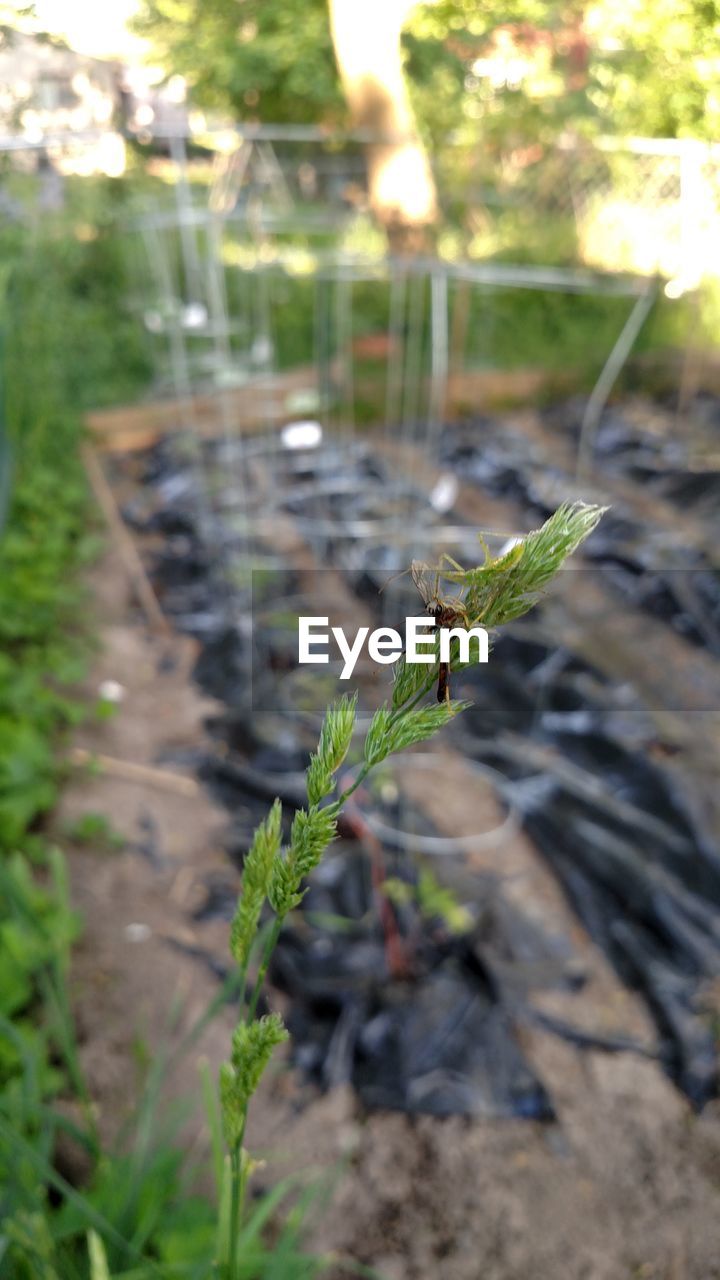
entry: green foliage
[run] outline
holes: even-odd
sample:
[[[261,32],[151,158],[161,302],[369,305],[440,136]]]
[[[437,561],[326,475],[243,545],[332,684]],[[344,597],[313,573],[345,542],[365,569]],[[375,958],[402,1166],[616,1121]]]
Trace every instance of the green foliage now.
[[[466,593],[463,601],[470,619],[488,628],[500,626],[525,614],[537,603],[540,594],[568,558],[595,528],[607,508],[578,502],[573,504],[562,504],[540,529],[530,533],[501,560],[481,565],[467,571],[462,578]],[[447,575],[456,582],[456,575]]]
[[[202,1219],[182,1187],[182,1155],[166,1143],[152,1144],[147,1124],[131,1156],[99,1151],[94,1117],[80,1068],[66,981],[70,944],[78,934],[78,921],[69,906],[62,857],[43,837],[38,820],[54,803],[61,773],[57,760],[66,730],[85,713],[73,689],[82,674],[89,640],[79,573],[98,548],[79,451],[82,407],[126,393],[144,377],[139,348],[122,311],[123,269],[109,234],[80,241],[54,230],[28,243],[19,232],[0,236],[0,313],[2,332],[3,444],[11,443],[13,488],[0,535],[0,947],[3,956],[0,977],[0,1271],[11,1280],[85,1280],[90,1274],[87,1231],[96,1232],[92,1265],[97,1276],[103,1247],[113,1276],[136,1264],[138,1278],[162,1275],[156,1262],[141,1263],[145,1246],[160,1261],[172,1261],[174,1275],[206,1277],[214,1230],[213,1206],[202,1201]],[[61,1138],[75,1146],[90,1171],[82,1192],[58,1172],[55,1156]],[[101,815],[87,815],[74,834],[94,840],[112,834]],[[55,1105],[62,1096],[75,1118]],[[0,466],[7,463],[7,452],[0,449]]]
[[[476,146],[480,134],[485,149],[553,143],[565,131],[658,137],[697,136],[717,138],[720,104],[716,90],[716,65],[720,50],[720,10],[717,0],[687,0],[679,7],[673,0],[645,1],[629,6],[618,0],[604,0],[587,10],[529,0],[479,5],[473,0],[434,0],[410,7],[403,37],[405,68],[420,127],[437,147],[451,132]],[[277,122],[344,123],[345,113],[333,54],[326,0],[245,0],[239,9],[236,0],[142,0],[135,28],[151,42],[156,56],[168,72],[186,75],[198,104],[227,111],[235,118]],[[493,57],[496,33],[515,39],[511,55],[527,64],[522,80],[483,75],[482,60]],[[367,39],[368,16],[358,10],[358,39]]]
[[[581,132],[660,137],[695,136],[716,139],[720,105],[715,94],[715,62],[720,51],[720,10],[716,0],[688,0],[679,6],[671,0],[644,0],[629,7],[620,0],[602,0],[585,11],[555,3],[549,5],[530,0],[478,6],[471,0],[435,0],[412,10],[406,35],[407,65],[420,118],[432,129],[438,120],[472,138],[481,127],[485,144],[551,142],[568,126]],[[499,30],[515,34],[515,56],[529,63],[522,81],[494,82],[476,71],[477,60],[493,55],[493,35]]]
[[[241,890],[231,927],[230,940],[231,954],[240,968],[244,969],[247,965],[263,905],[269,892],[274,864],[280,851],[282,810],[280,801],[276,800],[266,820],[257,828],[250,848],[244,860]]]
[[[223,1064],[220,1078],[221,1100],[227,1142],[231,1147],[241,1139],[244,1126],[244,1117],[248,1103],[255,1091],[276,1047],[288,1039],[288,1034],[279,1015],[273,1012],[249,1023],[241,1022],[233,1034],[231,1062]]]
[[[36,1170],[52,1150],[57,1126],[48,1104],[65,1086],[74,1069],[71,1029],[68,1024],[63,993],[70,945],[78,933],[78,922],[69,905],[61,855],[53,849],[47,854],[52,878],[44,885],[39,884],[29,862],[18,853],[0,862],[0,948],[4,958],[0,974],[0,1188],[1,1233],[8,1241],[4,1274],[19,1278],[57,1275],[54,1239],[45,1212],[46,1190]]]
[[[105,1248],[101,1238],[96,1231],[91,1229],[88,1233],[87,1239],[88,1243],[88,1252],[90,1264],[90,1280],[111,1280]]]
[[[390,709],[385,702],[378,708],[374,714],[366,735],[363,751],[364,759],[368,767],[373,767],[384,759],[388,755],[387,744],[387,738],[392,718]],[[408,664],[408,670],[422,671],[419,664]],[[426,682],[426,674],[424,671],[422,683]],[[395,680],[395,689],[399,683]],[[404,658],[399,661],[404,664]]]
[[[484,551],[484,562],[470,568],[437,566],[439,584],[449,583],[455,593],[460,587],[459,601],[470,626],[480,626],[492,630],[520,617],[534,607],[546,587],[568,558],[590,534],[602,517],[605,508],[579,502],[572,504],[562,504],[540,529],[533,531],[521,539],[502,556],[493,560],[481,536],[480,541]],[[385,704],[377,710],[367,734],[364,751],[366,763],[371,766],[410,743],[404,740],[419,741],[434,730],[428,708],[421,708],[406,720],[398,718],[404,708],[412,707],[438,678],[439,654],[439,635],[437,631],[435,638],[436,661],[432,665],[410,664],[402,657],[395,666],[391,708]],[[451,669],[460,670],[457,640],[451,644]],[[463,708],[461,704],[449,703],[450,715]],[[442,707],[431,710],[442,712]]]
[[[70,909],[64,890],[58,852],[54,851],[50,856],[54,879],[47,888],[37,882],[26,859],[18,853],[0,863],[0,951],[4,959],[0,971],[0,1017],[7,1028],[9,1019],[13,1020],[12,1033],[0,1038],[0,1087],[6,1089],[21,1073],[26,1052],[36,1053],[41,1045],[47,1045],[50,1032],[49,1024],[31,1022],[30,1016],[36,1008],[42,991],[42,978],[50,971],[65,968],[70,945],[78,933],[78,921]],[[57,1071],[38,1058],[45,1086],[52,1089],[59,1080]]]
[[[406,664],[402,659],[402,672],[413,671],[418,673],[413,683],[404,686],[396,680],[394,684],[394,699],[403,696],[403,703],[393,702],[397,710],[393,713],[388,705],[384,704],[377,710],[369,727],[364,744],[364,760],[369,767],[374,767],[390,755],[428,739],[444,726],[469,704],[454,702],[422,706],[399,713],[398,709],[404,705],[408,699],[419,691],[426,692],[428,687],[437,677],[435,667],[432,676],[428,676],[428,665]]]
[[[302,810],[296,812],[291,829],[289,849],[286,856],[276,859],[268,896],[270,903],[280,920],[300,904],[304,895],[301,885],[303,880],[318,864],[323,854],[336,835],[336,816],[331,808],[320,809],[314,804],[308,811]]]
[[[19,467],[37,442],[39,452],[51,465],[60,459],[64,442],[77,431],[79,414],[85,409],[130,399],[147,381],[150,371],[143,333],[127,305],[128,269],[125,245],[115,223],[124,206],[128,183],[109,179],[97,189],[88,211],[93,225],[71,223],[64,234],[37,238],[18,254],[9,279],[4,311],[6,317],[5,354],[7,377],[6,400],[8,425],[12,439],[23,439],[23,454],[16,459]],[[47,433],[51,430],[58,435],[53,444]]]
[[[13,1269],[14,1280],[60,1280],[59,1274],[53,1264],[54,1248],[47,1221],[39,1212],[20,1212],[4,1222],[3,1226],[6,1260]]]
[[[441,884],[430,870],[426,868],[420,871],[417,887],[417,898],[421,913],[428,918],[438,918],[443,922],[451,933],[459,935],[467,932],[472,924],[472,917],[467,907],[463,906],[451,889]]]
[[[568,294],[556,290],[470,287],[460,281],[449,286],[450,329],[455,346],[454,357],[465,371],[539,368],[556,376],[556,384],[563,395],[573,388],[592,387],[627,318],[631,303],[627,297],[597,294]],[[467,249],[469,257],[518,262],[542,262],[560,265],[578,263],[578,250],[574,220],[563,221],[559,232],[555,222],[539,219],[531,201],[520,210],[503,208],[491,233],[473,238]],[[281,368],[291,368],[313,360],[315,285],[308,276],[294,280],[288,304],[275,307],[273,335]],[[351,412],[357,425],[382,424],[388,403],[388,380],[393,368],[388,360],[372,362],[354,358],[352,386],[344,412]],[[361,282],[353,287],[353,336],[387,333],[390,317],[390,286],[382,282]],[[672,345],[682,347],[686,335],[677,324],[678,304],[661,299],[637,345],[638,351]],[[430,325],[428,294],[418,301],[417,328]],[[287,279],[278,273],[277,296],[282,298]],[[465,245],[467,237],[455,228],[447,232]],[[474,413],[478,406],[473,398],[467,408]],[[464,312],[467,321],[457,323]]]
[[[431,737],[471,704],[464,702],[454,701],[435,705],[417,707],[406,711],[402,716],[396,718],[388,730],[387,739],[387,754],[393,754],[424,741]]]
[[[100,722],[106,722],[114,718],[118,713],[119,708],[117,703],[109,699],[101,697],[96,702],[94,706],[94,715],[96,720]]]
[[[316,805],[331,792],[334,785],[334,776],[344,760],[349,749],[354,727],[357,701],[357,694],[350,697],[345,696],[339,699],[330,707],[323,723],[317,752],[313,754],[307,772],[307,786],[308,798],[311,805]]]
[[[84,526],[88,512],[86,492],[73,444],[78,428],[59,424],[55,438],[50,423],[44,440],[35,437],[30,446],[31,457],[17,456],[15,485],[6,531],[0,542],[0,800],[0,850],[15,848],[37,816],[51,807],[56,795],[53,738],[80,715],[76,701],[61,692],[62,684],[77,679],[82,640],[77,621],[83,598],[72,571],[85,561]]]
[[[97,849],[116,849],[124,847],[126,840],[122,833],[116,830],[106,816],[100,813],[89,811],[63,827],[63,834],[73,843],[91,846]]]
[[[617,0],[604,0],[594,15],[588,81],[585,93],[588,109],[599,122],[612,122],[612,127],[623,134],[659,137],[700,137],[713,141],[717,139],[720,122],[720,100],[717,95],[717,62],[720,55],[720,6],[716,0],[656,0],[628,6]]]
[[[402,654],[393,668],[392,706],[396,709],[401,707],[420,690],[427,676],[420,664],[408,663]],[[366,760],[370,752],[370,761],[381,744],[390,713],[385,705],[378,709],[371,725],[372,730],[377,718],[381,716],[381,720],[371,736],[368,732],[365,748]]]
[[[90,219],[82,240],[54,229],[29,244],[19,232],[0,235],[0,313],[3,333],[3,405],[7,430],[0,432],[0,481],[7,478],[7,441],[12,441],[12,497],[7,511],[0,486],[0,583],[0,951],[0,1274],[10,1280],[193,1280],[206,1280],[213,1270],[217,1214],[210,1200],[188,1194],[189,1169],[174,1126],[158,1129],[159,1095],[165,1064],[155,1059],[148,1065],[148,1081],[132,1124],[124,1128],[122,1150],[100,1148],[94,1112],[81,1070],[67,985],[70,946],[79,929],[69,905],[62,857],[45,840],[39,819],[53,805],[61,773],[57,762],[65,731],[86,711],[71,689],[81,676],[89,644],[79,573],[98,546],[80,456],[81,408],[130,394],[146,377],[147,369],[136,331],[124,309],[124,266],[121,252],[104,223],[108,192],[89,182],[74,205],[74,215]],[[300,1252],[301,1211],[296,1205],[277,1234],[275,1248],[266,1247],[262,1232],[289,1192],[286,1185],[259,1200],[243,1225],[243,1280],[316,1275],[322,1263]],[[101,814],[86,814],[71,831],[73,838],[114,843],[115,835]],[[266,1060],[279,1033],[274,1019],[254,1033],[255,1069]],[[85,1172],[72,1182],[59,1171],[57,1156],[60,1140],[77,1152]],[[279,811],[269,817],[269,833],[279,837]],[[241,1054],[240,1073],[252,1070]]]
[[[360,786],[372,768],[393,753],[429,739],[469,704],[456,702],[423,703],[437,676],[437,664],[413,666],[423,674],[410,680],[408,664],[401,659],[395,676],[392,701],[379,707],[364,740],[364,758],[348,788],[331,804],[321,809],[320,802],[331,792],[333,775],[347,754],[354,729],[356,698],[340,698],[327,709],[318,746],[307,771],[308,808],[295,812],[287,852],[280,849],[280,809],[278,800],[256,834],[246,860],[241,894],[231,934],[231,952],[241,968],[243,1007],[249,955],[260,925],[264,891],[276,918],[268,931],[254,986],[233,1037],[231,1060],[222,1065],[218,1082],[223,1132],[228,1149],[220,1225],[221,1273],[223,1280],[239,1280],[242,1275],[241,1225],[247,1180],[253,1164],[243,1146],[249,1105],[275,1047],[288,1037],[279,1015],[256,1016],[257,1005],[272,954],[286,916],[303,901],[303,882],[317,866],[336,832],[338,816],[350,795]],[[496,625],[531,608],[541,590],[602,517],[602,509],[580,503],[561,507],[545,525],[494,561],[486,550],[484,563],[466,571],[456,564],[442,575],[463,587],[466,610],[479,610]],[[459,905],[430,875],[423,876],[417,890],[421,912],[443,917],[450,928],[461,930],[468,922]],[[387,891],[403,892],[397,881]]]
[[[326,0],[244,0],[240,7],[235,0],[142,0],[133,28],[149,40],[167,72],[186,75],[199,105],[232,112],[235,118],[313,124],[319,119],[343,121],[344,107],[332,50]]]
[[[0,853],[23,844],[33,823],[55,803],[57,780],[55,750],[62,732],[83,714],[77,701],[62,690],[79,679],[88,635],[81,622],[86,599],[77,574],[97,551],[97,539],[91,531],[87,485],[79,454],[81,408],[128,392],[144,377],[140,341],[123,308],[124,264],[117,241],[106,226],[86,241],[63,235],[7,242],[13,268],[4,271],[6,285],[0,308],[4,336],[2,377],[5,433],[11,447],[12,487],[6,526],[0,539]]]
[[[422,917],[428,920],[441,920],[450,933],[460,936],[472,927],[472,916],[467,907],[462,904],[450,888],[441,884],[429,869],[423,868],[419,873],[416,886],[398,877],[389,877],[383,881],[382,890],[386,897],[396,905],[406,905],[415,901]]]

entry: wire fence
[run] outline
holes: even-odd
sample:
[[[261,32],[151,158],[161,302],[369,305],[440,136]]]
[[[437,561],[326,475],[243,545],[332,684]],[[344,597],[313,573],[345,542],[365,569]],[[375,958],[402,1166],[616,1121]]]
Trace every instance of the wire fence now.
[[[554,145],[502,146],[451,141],[434,155],[433,162],[444,222],[440,252],[472,258],[495,256],[539,264],[585,265],[612,271],[628,271],[666,278],[670,297],[696,287],[705,276],[720,276],[720,146],[691,139],[603,139],[592,141],[562,140]],[[210,208],[219,213],[240,212],[251,217],[258,208],[264,217],[291,218],[296,229],[301,214],[315,234],[325,223],[330,234],[370,212],[364,135],[334,134],[312,127],[256,126],[252,128],[154,137],[152,146],[167,155],[175,172],[204,164],[210,189]],[[63,173],[67,154],[72,154],[74,172],[107,171],[107,149],[118,135],[60,137],[48,134],[46,138],[13,136],[0,139],[4,171],[44,156],[38,200],[47,202],[48,169]],[[0,213],[11,213],[0,183]]]
[[[489,155],[483,151],[467,152],[462,162],[454,152],[443,154],[439,179],[442,191],[456,191],[479,246],[509,252],[515,249],[537,260],[570,260],[601,268],[661,275],[671,282],[670,295],[695,287],[705,275],[720,275],[720,239],[717,234],[720,211],[720,147],[693,140],[603,139],[594,144],[567,143],[550,148],[525,148]]]
[[[496,253],[541,263],[558,262],[666,277],[676,295],[697,286],[704,275],[720,275],[720,146],[689,139],[604,139],[594,142],[565,141],[555,145],[491,149],[484,145],[449,144],[434,156],[434,168],[440,199],[449,227],[462,230],[464,252],[476,257]],[[246,207],[258,195],[275,213],[333,207],[348,214],[368,209],[367,175],[362,144],[356,137],[330,138],[320,133],[313,139],[271,127],[237,135],[237,147],[216,160],[214,189],[225,210],[232,199]]]

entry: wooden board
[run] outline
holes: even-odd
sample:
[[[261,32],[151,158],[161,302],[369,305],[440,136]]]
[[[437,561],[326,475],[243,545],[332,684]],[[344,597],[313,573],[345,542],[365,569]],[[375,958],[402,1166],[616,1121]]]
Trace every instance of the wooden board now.
[[[222,436],[230,424],[233,432],[257,431],[289,421],[300,415],[292,408],[293,397],[299,393],[316,391],[316,374],[314,368],[302,368],[268,377],[254,379],[243,386],[189,397],[145,401],[137,404],[93,411],[86,414],[86,424],[96,446],[103,450],[121,452],[149,446],[162,436],[180,430],[192,430],[202,437]]]

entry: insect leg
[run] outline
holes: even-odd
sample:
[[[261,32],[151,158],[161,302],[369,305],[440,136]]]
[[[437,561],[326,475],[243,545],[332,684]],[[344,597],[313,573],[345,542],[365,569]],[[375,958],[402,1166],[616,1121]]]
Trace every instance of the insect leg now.
[[[449,669],[448,664],[441,663],[439,667],[438,674],[437,702],[441,703],[450,701],[450,692]]]
[[[438,578],[441,576],[456,584],[461,583],[464,585],[466,576],[466,570],[451,556],[447,552],[443,552],[439,557],[438,566]]]

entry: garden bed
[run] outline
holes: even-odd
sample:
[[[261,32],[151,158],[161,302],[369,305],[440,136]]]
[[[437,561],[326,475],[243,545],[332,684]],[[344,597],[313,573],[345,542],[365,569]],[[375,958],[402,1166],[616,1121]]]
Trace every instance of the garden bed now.
[[[446,918],[425,919],[426,948],[414,957],[415,971],[384,983],[388,934],[365,900],[372,849],[350,830],[279,957],[275,976],[295,1031],[293,1073],[283,1071],[265,1088],[251,1138],[287,1168],[349,1156],[350,1168],[318,1237],[393,1276],[476,1276],[479,1256],[489,1277],[587,1275],[608,1278],[643,1268],[646,1275],[710,1276],[717,1247],[708,1229],[720,1141],[714,1102],[694,1121],[673,1078],[697,1106],[714,1093],[714,985],[699,940],[711,947],[715,925],[686,901],[694,886],[672,860],[672,848],[698,871],[718,832],[712,768],[718,703],[717,664],[708,647],[664,617],[621,596],[612,580],[584,572],[565,575],[566,587],[532,631],[501,643],[474,694],[478,706],[447,747],[503,767],[524,797],[523,822],[498,849],[432,861],[433,875],[474,918],[471,942],[453,940]],[[105,947],[103,1015],[88,1013],[87,1055],[127,1043],[127,1007],[142,1009],[149,1040],[161,1038],[162,1014],[180,990],[199,1008],[225,970],[227,924],[237,884],[233,866],[267,800],[257,781],[268,770],[292,798],[293,777],[305,762],[306,733],[256,735],[237,698],[239,674],[206,657],[198,672],[226,704],[215,708],[212,737],[204,733],[186,659],[177,667],[124,609],[119,588],[105,597],[114,618],[101,670],[128,688],[128,707],[83,745],[189,778],[197,769],[232,813],[228,862],[218,846],[218,811],[201,798],[191,802],[192,822],[182,820],[175,795],[103,776],[95,806],[111,814],[129,845],[98,868],[88,853],[71,854],[77,894],[88,906],[89,935],[79,960],[80,1010],[99,1004],[89,978],[99,948]],[[509,1058],[489,1034],[478,1103],[453,1107],[473,1120],[389,1117],[387,1107],[430,1111],[379,1091],[368,1074],[398,1003],[439,983],[455,982],[471,978],[478,1026],[505,1036],[526,1083],[508,1102]],[[636,890],[615,893],[610,919],[621,912],[666,1003],[628,967],[635,952],[608,928],[597,878],[608,874],[610,833],[642,854]],[[516,464],[504,493],[465,485],[458,500],[464,517],[487,528],[529,527],[539,504]],[[497,425],[510,461],[543,445],[533,475],[562,481],[562,436],[528,416]],[[156,582],[165,610],[181,614],[188,546],[156,531],[137,535],[149,566],[164,561]],[[653,520],[693,533],[704,555],[705,522],[684,505],[681,518],[663,501],[653,504]],[[129,503],[148,457],[115,463],[115,490]],[[613,497],[648,519],[648,493],[623,472]],[[561,627],[566,653],[538,699],[532,673],[553,660]],[[401,939],[416,933],[416,906],[391,903]],[[427,827],[441,835],[450,805],[424,802]],[[593,822],[606,843],[595,859],[587,839],[563,846]],[[465,816],[453,802],[449,835],[471,829],[476,807]],[[652,890],[656,873],[676,916],[651,894],[653,915],[638,893]],[[616,620],[611,642],[587,621],[605,611]],[[204,1046],[211,1059],[223,1052],[224,1018]],[[66,800],[76,814],[89,800],[85,781]],[[337,999],[337,975],[344,962],[356,975]],[[202,570],[192,575],[195,615],[204,590]],[[667,949],[650,959],[643,930]],[[710,910],[715,889],[704,882],[696,888]],[[336,894],[355,877],[355,904]],[[537,1117],[510,1126],[509,1111]],[[403,864],[396,880],[415,883]],[[330,972],[336,994],[322,988]],[[193,1063],[183,1081],[192,1090]],[[103,1096],[102,1070],[93,1082]]]

